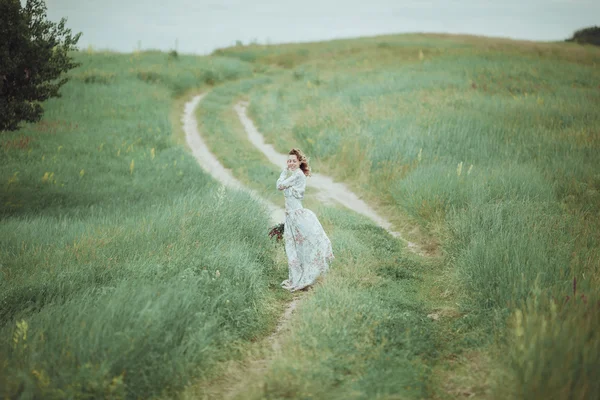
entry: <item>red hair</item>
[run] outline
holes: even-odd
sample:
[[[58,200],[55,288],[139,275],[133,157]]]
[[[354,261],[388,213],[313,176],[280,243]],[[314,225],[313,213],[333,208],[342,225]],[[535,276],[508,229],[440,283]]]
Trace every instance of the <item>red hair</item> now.
[[[299,168],[301,169],[305,176],[310,176],[311,174],[310,167],[308,163],[308,159],[301,150],[296,148],[292,148],[289,152],[288,155],[295,155],[300,163]]]

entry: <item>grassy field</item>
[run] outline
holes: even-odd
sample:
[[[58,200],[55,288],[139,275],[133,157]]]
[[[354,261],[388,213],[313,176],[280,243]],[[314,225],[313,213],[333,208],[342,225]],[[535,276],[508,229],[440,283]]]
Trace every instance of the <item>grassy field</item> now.
[[[365,398],[401,395],[411,398],[428,398],[437,394],[437,386],[432,384],[432,366],[438,363],[445,350],[443,332],[426,316],[437,308],[421,296],[423,283],[431,281],[430,269],[439,263],[439,259],[425,260],[409,253],[400,242],[368,220],[346,210],[318,205],[314,191],[309,190],[304,205],[315,210],[331,239],[336,260],[330,274],[312,291],[306,295],[281,341],[282,351],[274,356],[268,347],[250,350],[247,361],[265,356],[269,361],[269,368],[238,367],[237,371],[220,380],[201,380],[186,391],[184,398]],[[203,133],[212,149],[240,180],[274,202],[282,203],[281,194],[274,191],[273,183],[278,177],[280,169],[272,165],[249,141],[232,107],[238,100],[245,99],[257,88],[268,83],[280,73],[276,70],[267,78],[261,77],[225,83],[211,91],[199,106],[197,116]],[[281,246],[278,259],[286,259]],[[223,366],[225,376],[229,366]]]
[[[1,185],[0,308],[0,385],[2,398],[146,398],[175,394],[192,378],[204,377],[218,361],[238,356],[245,343],[271,332],[285,296],[270,289],[287,275],[274,264],[275,247],[267,238],[269,214],[247,195],[222,188],[199,168],[194,159],[176,141],[171,114],[182,115],[177,99],[185,90],[253,74],[253,69],[247,63],[215,57],[180,57],[175,60],[160,52],[123,55],[98,53],[75,55],[84,65],[71,72],[71,81],[62,89],[63,97],[47,103],[44,120],[13,133],[2,133],[0,176]]]
[[[497,398],[594,398],[600,394],[600,385],[594,375],[600,362],[600,290],[600,187],[598,154],[600,149],[600,72],[600,51],[596,48],[561,44],[521,42],[464,36],[406,35],[306,44],[237,47],[220,50],[216,54],[283,69],[271,82],[255,88],[249,96],[251,113],[263,133],[282,153],[292,144],[302,147],[320,169],[350,184],[365,197],[378,204],[411,236],[407,226],[417,224],[421,229],[413,238],[440,248],[449,272],[430,294],[430,302],[442,293],[454,300],[454,341],[448,345],[453,351],[436,368],[438,384],[454,390],[453,385],[472,385],[461,380],[482,369],[489,381],[484,395]]]
[[[431,309],[418,295],[425,271],[433,266],[402,248],[401,243],[382,229],[374,227],[371,222],[355,216],[346,211],[316,208],[334,244],[334,252],[338,261],[327,278],[303,301],[289,327],[289,333],[282,339],[281,350],[272,359],[266,371],[256,371],[245,377],[245,390],[235,397],[241,399],[315,398],[319,399],[380,398],[422,399],[435,397],[437,388],[432,383],[432,365],[438,362],[442,349],[441,338],[435,325],[427,316]]]
[[[433,382],[432,366],[439,362],[445,346],[443,333],[427,315],[432,311],[431,306],[419,294],[428,271],[435,266],[435,261],[425,260],[408,252],[396,239],[364,218],[345,210],[317,205],[315,211],[332,241],[337,261],[333,265],[329,274],[307,293],[301,293],[299,305],[278,341],[279,351],[273,351],[271,342],[260,343],[248,352],[241,362],[223,364],[220,378],[199,381],[185,391],[183,399],[210,398],[221,399],[340,398],[431,398],[442,394]],[[282,245],[278,250],[279,258],[284,259],[284,250]]]
[[[226,190],[204,173],[185,149],[178,122],[188,93],[211,89],[197,111],[200,128],[212,150],[237,178],[273,202],[283,203],[273,186],[279,170],[252,148],[231,106],[241,99],[250,100],[250,112],[259,129],[281,153],[296,145],[310,156],[313,169],[347,183],[435,257],[413,256],[387,233],[349,211],[319,205],[309,190],[305,206],[315,210],[332,240],[336,260],[328,277],[305,296],[267,369],[241,372],[236,378],[246,390],[238,398],[488,398],[583,399],[600,397],[600,289],[600,116],[600,50],[579,45],[523,42],[466,36],[400,35],[307,44],[239,46],[218,51],[210,57],[172,56],[156,52],[121,54],[83,52],[75,55],[84,65],[73,71],[61,98],[47,102],[43,121],[0,136],[0,236],[0,393],[7,398],[178,398],[201,398],[212,393],[227,394],[228,386],[209,394],[207,382],[218,382],[227,362],[242,359],[273,327],[290,295],[277,288],[287,271],[282,247],[268,240],[269,215],[262,206],[243,193]]]

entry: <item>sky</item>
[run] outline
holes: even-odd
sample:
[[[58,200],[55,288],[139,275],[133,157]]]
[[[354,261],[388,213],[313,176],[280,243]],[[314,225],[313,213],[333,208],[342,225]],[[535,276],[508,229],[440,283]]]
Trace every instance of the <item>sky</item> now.
[[[83,34],[78,43],[79,48],[91,46],[97,50],[108,49],[127,53],[139,49],[176,50],[181,53],[209,54],[216,49],[233,45],[237,42],[266,44],[313,41],[384,34],[417,32],[460,33],[541,41],[565,40],[579,29],[600,24],[600,0],[420,0],[269,0],[255,1],[245,0],[62,0],[46,0],[48,19],[57,23],[62,17],[67,18],[67,27]]]

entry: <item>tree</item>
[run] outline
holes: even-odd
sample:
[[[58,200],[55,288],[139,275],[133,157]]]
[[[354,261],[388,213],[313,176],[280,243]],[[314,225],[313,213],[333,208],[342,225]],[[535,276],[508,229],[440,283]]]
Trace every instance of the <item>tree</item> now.
[[[0,0],[0,131],[17,130],[21,121],[36,122],[40,120],[43,114],[42,102],[52,97],[60,97],[59,88],[68,81],[62,74],[79,65],[70,58],[69,51],[77,50],[75,46],[82,33],[73,36],[70,29],[65,28],[66,19],[62,18],[58,24],[46,20],[46,7],[43,0],[28,0],[23,8],[19,0]]]
[[[590,44],[600,46],[600,27],[596,26],[592,26],[594,27],[590,27],[583,29],[579,30],[574,33],[572,38],[566,39],[567,42],[575,42],[581,44]]]

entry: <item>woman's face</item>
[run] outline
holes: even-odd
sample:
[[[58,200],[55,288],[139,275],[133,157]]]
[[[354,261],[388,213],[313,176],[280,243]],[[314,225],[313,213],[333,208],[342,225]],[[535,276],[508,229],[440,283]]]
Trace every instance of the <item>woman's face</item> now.
[[[299,164],[298,159],[296,155],[289,155],[287,162],[288,169],[289,169],[292,171],[296,170],[299,166]]]

